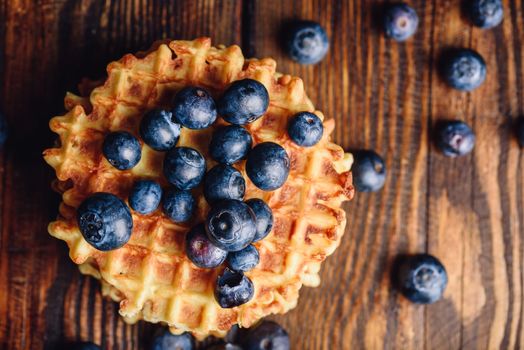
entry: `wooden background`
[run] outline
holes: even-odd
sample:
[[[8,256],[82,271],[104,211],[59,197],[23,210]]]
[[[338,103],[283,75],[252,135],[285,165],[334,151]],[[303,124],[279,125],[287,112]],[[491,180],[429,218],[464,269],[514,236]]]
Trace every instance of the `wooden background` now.
[[[348,225],[341,247],[323,264],[321,288],[303,288],[298,308],[286,315],[274,317],[289,330],[294,349],[479,349],[524,348],[524,156],[512,135],[512,125],[517,116],[524,115],[524,6],[521,0],[504,0],[505,18],[502,26],[486,31],[471,27],[461,14],[459,0],[411,0],[422,21],[415,37],[403,45],[384,39],[375,23],[382,4],[375,1],[265,0],[261,1],[83,0],[0,0],[0,106],[11,124],[10,140],[0,155],[0,347],[10,349],[54,349],[64,340],[93,340],[108,349],[136,349],[146,347],[155,327],[144,323],[127,327],[117,315],[117,305],[101,298],[97,281],[81,276],[68,258],[65,244],[48,236],[45,225],[57,214],[58,197],[48,187],[53,174],[40,155],[43,149],[51,145],[55,136],[47,128],[49,117],[62,113],[65,90],[73,90],[82,77],[100,78],[107,63],[126,53],[146,48],[156,39],[212,36],[214,44],[240,44],[247,56],[273,56],[281,71],[302,76],[312,101],[328,116],[338,121],[334,139],[347,148],[373,148],[385,157],[389,172],[386,185],[380,193],[359,195],[347,205]],[[441,259],[449,272],[449,285],[442,301],[427,307],[411,305],[390,289],[389,268],[397,253],[429,251]],[[277,45],[283,24],[291,18],[313,19],[324,25],[332,46],[325,60],[316,66],[301,66],[290,61]],[[487,82],[471,94],[447,89],[434,70],[442,51],[450,47],[469,47],[478,50],[488,63]],[[443,157],[433,147],[429,136],[437,119],[456,118],[470,123],[478,136],[473,154],[456,160]]]

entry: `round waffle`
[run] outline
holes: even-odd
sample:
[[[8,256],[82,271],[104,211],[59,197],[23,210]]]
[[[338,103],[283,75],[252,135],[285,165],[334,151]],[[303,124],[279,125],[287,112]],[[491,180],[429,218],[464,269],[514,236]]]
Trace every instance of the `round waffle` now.
[[[120,302],[120,314],[129,322],[140,320],[167,323],[173,332],[189,331],[198,337],[210,335],[223,336],[234,323],[246,328],[268,314],[283,313],[296,306],[300,286],[318,286],[320,264],[339,245],[347,219],[340,205],[354,195],[350,170],[353,157],[331,141],[329,136],[334,127],[334,120],[324,121],[324,136],[318,144],[309,148],[299,147],[290,140],[286,131],[288,119],[297,112],[309,111],[324,119],[308,98],[301,79],[275,72],[276,64],[272,59],[244,59],[239,46],[212,47],[209,37],[191,41],[157,42],[149,51],[126,56],[107,65],[108,78],[102,82],[85,82],[80,85],[81,97],[68,93],[65,99],[67,113],[50,120],[50,128],[59,135],[59,146],[44,151],[45,160],[55,169],[57,178],[54,187],[63,195],[58,218],[49,225],[49,234],[66,242],[69,247],[71,260],[80,265],[80,272],[100,278],[103,293]],[[178,224],[169,220],[160,209],[147,216],[132,212],[134,227],[130,241],[121,248],[106,252],[98,251],[85,241],[77,226],[76,209],[85,198],[95,192],[111,192],[126,200],[134,180],[153,179],[168,188],[162,173],[163,154],[143,145],[141,162],[131,170],[119,171],[108,163],[101,152],[104,136],[111,131],[126,130],[138,136],[138,126],[144,113],[155,108],[168,108],[175,93],[185,86],[193,85],[205,88],[216,98],[234,81],[246,78],[256,79],[264,84],[270,95],[270,107],[264,116],[246,127],[252,135],[254,144],[266,141],[276,142],[285,148],[291,160],[290,175],[283,187],[271,192],[264,192],[255,187],[245,175],[245,161],[235,165],[247,179],[246,198],[261,198],[273,209],[274,225],[268,237],[254,244],[260,252],[260,264],[247,274],[255,286],[255,295],[249,303],[230,309],[222,309],[215,300],[213,292],[217,276],[223,268],[203,269],[196,267],[185,255],[184,244],[185,235],[189,228],[203,220],[209,208],[201,193],[196,191],[198,207],[192,221],[186,224]],[[203,130],[183,129],[178,144],[198,149],[208,159],[208,167],[213,166],[207,150],[213,127]]]

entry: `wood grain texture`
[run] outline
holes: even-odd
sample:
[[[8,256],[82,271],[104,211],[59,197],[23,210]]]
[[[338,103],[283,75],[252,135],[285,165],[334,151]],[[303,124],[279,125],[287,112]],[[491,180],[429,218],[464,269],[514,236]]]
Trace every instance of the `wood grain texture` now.
[[[389,176],[382,192],[358,195],[348,206],[348,230],[339,249],[323,264],[321,288],[303,288],[297,309],[284,316],[273,317],[288,329],[294,349],[499,349],[524,348],[524,155],[511,134],[515,118],[524,114],[524,4],[519,0],[504,0],[506,17],[502,25],[486,32],[471,26],[461,13],[459,0],[411,1],[422,21],[415,37],[402,45],[383,38],[376,23],[384,4],[375,1],[273,0],[258,1],[68,0],[0,0],[0,104],[11,125],[9,142],[0,154],[0,347],[7,349],[56,349],[63,341],[92,340],[109,349],[145,349],[156,327],[142,323],[129,327],[118,316],[117,305],[100,297],[98,281],[81,276],[69,260],[65,246],[47,235],[46,225],[56,214],[58,199],[48,188],[53,175],[41,158],[41,151],[52,144],[54,136],[47,129],[48,118],[63,111],[63,92],[73,90],[82,77],[100,78],[107,63],[125,53],[147,48],[155,39],[211,36],[215,44],[241,44],[247,56],[275,57],[279,71],[301,76],[316,107],[337,121],[335,140],[346,148],[372,148],[385,157]],[[390,268],[397,254],[429,251],[441,259],[449,272],[449,284],[443,300],[431,306],[414,306],[390,289]],[[327,29],[331,47],[326,59],[316,66],[301,66],[288,59],[279,44],[286,23],[294,17],[318,21]],[[450,90],[439,78],[436,67],[444,50],[455,47],[469,47],[481,52],[488,65],[488,81],[472,94]],[[459,159],[445,158],[436,151],[429,137],[440,119],[461,119],[472,125],[478,138],[473,154]]]

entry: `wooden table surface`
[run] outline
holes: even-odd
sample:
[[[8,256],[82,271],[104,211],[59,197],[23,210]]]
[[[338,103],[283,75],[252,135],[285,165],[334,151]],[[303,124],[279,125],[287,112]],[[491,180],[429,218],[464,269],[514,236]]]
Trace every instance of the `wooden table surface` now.
[[[144,323],[128,327],[118,316],[116,303],[102,299],[97,281],[81,276],[68,257],[66,245],[48,235],[45,225],[57,215],[58,196],[49,189],[53,173],[40,156],[43,149],[51,145],[55,137],[48,129],[49,118],[63,112],[63,96],[85,76],[96,78],[104,75],[104,65],[126,53],[146,48],[156,39],[210,36],[215,44],[241,44],[246,56],[275,57],[280,71],[301,76],[316,107],[337,121],[335,140],[346,148],[372,148],[384,156],[389,172],[385,188],[376,194],[359,194],[347,205],[348,225],[341,247],[323,264],[321,288],[303,288],[298,307],[286,315],[273,317],[289,331],[294,349],[479,349],[524,348],[524,156],[511,132],[515,119],[524,112],[524,3],[519,0],[504,0],[505,18],[502,25],[490,31],[473,28],[461,14],[459,0],[411,1],[420,16],[420,27],[414,38],[403,45],[384,39],[375,21],[382,5],[377,1],[265,0],[261,1],[65,0],[0,0],[0,105],[10,124],[10,138],[0,155],[0,345],[7,349],[53,349],[64,340],[92,340],[109,349],[138,349],[146,346],[155,327]],[[398,253],[429,252],[442,260],[449,274],[449,284],[442,301],[430,306],[413,306],[390,289],[389,276],[391,262]],[[332,46],[325,60],[316,66],[301,66],[289,60],[277,44],[285,21],[294,18],[314,19],[324,25]],[[472,94],[449,90],[437,75],[435,68],[441,53],[449,47],[470,47],[480,52],[487,62],[487,81]],[[478,138],[474,153],[459,159],[444,158],[432,146],[430,134],[437,119],[457,118],[472,125]]]

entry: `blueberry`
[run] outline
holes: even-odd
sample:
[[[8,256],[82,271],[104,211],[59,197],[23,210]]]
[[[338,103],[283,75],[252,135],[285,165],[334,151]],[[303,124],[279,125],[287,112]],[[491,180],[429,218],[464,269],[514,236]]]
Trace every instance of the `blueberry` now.
[[[191,261],[197,266],[203,268],[214,268],[222,264],[225,260],[227,256],[227,252],[213,244],[208,238],[203,225],[199,224],[191,229],[186,236],[186,245],[185,243],[186,254]]]
[[[253,242],[259,241],[266,237],[270,232],[273,226],[273,216],[271,208],[262,200],[257,198],[247,200],[245,203],[253,210],[256,218],[256,233]]]
[[[384,16],[384,23],[383,23],[386,36],[400,42],[404,41],[413,36],[417,29],[419,21],[419,18],[415,10],[411,7],[404,3],[397,3],[387,7]]]
[[[165,110],[156,109],[145,114],[140,124],[140,136],[146,144],[155,150],[160,151],[166,151],[175,146],[179,138],[181,130],[180,125],[172,121],[172,113]]]
[[[1,112],[0,115],[0,147],[4,145],[7,139],[8,133],[8,128],[7,121],[5,117]]]
[[[253,79],[244,79],[233,82],[224,93],[218,103],[218,113],[229,123],[237,125],[242,125],[250,123],[262,116],[267,111],[269,104],[269,95],[267,90],[263,84]]]
[[[214,344],[210,346],[205,348],[205,350],[244,350],[243,348],[237,345],[229,343],[222,343],[220,344]]]
[[[169,218],[175,222],[185,222],[191,219],[194,212],[196,203],[194,198],[189,191],[175,189],[171,189],[166,192],[163,201],[163,208],[164,212]]]
[[[248,156],[246,164],[246,172],[251,181],[259,188],[265,191],[271,191],[280,188],[285,182],[289,174],[290,160],[284,148],[277,144],[272,142],[265,142],[259,144],[252,149]]]
[[[486,77],[486,64],[484,60],[476,51],[468,49],[460,49],[458,50],[450,51],[443,58],[444,60],[442,68],[444,78],[448,85],[458,90],[465,91],[472,91],[481,85],[484,81]]]
[[[492,28],[498,26],[502,22],[504,15],[503,5],[501,0],[469,0],[467,4],[467,9],[469,16],[471,20],[474,25],[484,29]]]
[[[448,280],[446,270],[440,261],[436,258],[427,254],[419,254],[411,256],[403,257],[398,260],[394,270],[394,284],[404,296],[414,303],[428,304],[433,303],[440,299],[446,287]]]
[[[219,247],[230,252],[240,250],[248,246],[252,241],[256,233],[255,215],[248,205],[241,201],[233,199],[228,199],[218,202],[213,206],[208,214],[206,221],[206,231],[210,240]]]
[[[232,164],[246,157],[252,145],[252,138],[249,132],[241,126],[231,125],[217,129],[213,135],[210,143],[209,150],[211,157],[219,163],[228,164]]]
[[[195,149],[187,147],[175,147],[166,153],[163,166],[164,174],[168,181],[180,190],[188,190],[198,186],[201,182],[204,176],[206,168],[206,162],[203,156]]]
[[[249,329],[242,342],[243,348],[249,350],[264,350],[268,349],[277,350],[290,350],[290,342],[288,334],[280,325],[272,321],[263,321],[254,327]]]
[[[120,170],[127,170],[133,168],[141,160],[141,145],[137,138],[125,131],[121,131],[119,132],[112,132],[105,137],[103,144],[103,154],[111,165]]]
[[[370,150],[362,150],[354,152],[354,163],[352,169],[354,184],[357,191],[362,192],[372,192],[380,190],[384,185],[386,178],[386,167],[382,158],[376,153]]]
[[[222,308],[232,308],[246,303],[251,300],[254,294],[254,286],[251,280],[241,272],[233,271],[226,267],[222,274],[218,276],[215,288],[215,299]]]
[[[329,48],[329,41],[326,33],[323,27],[318,23],[311,21],[296,21],[288,28],[286,37],[286,49],[290,57],[297,62],[301,64],[315,64],[321,61],[327,53]]]
[[[184,333],[179,335],[172,334],[166,329],[162,329],[156,333],[152,341],[151,350],[191,350],[195,349],[195,341],[192,335],[188,333]]]
[[[204,89],[197,87],[189,86],[179,91],[175,97],[173,105],[173,115],[175,120],[183,126],[192,129],[204,129],[213,124],[217,117],[217,109],[214,101],[210,94]]]
[[[437,124],[436,129],[436,143],[438,147],[444,155],[451,157],[461,156],[470,153],[474,147],[476,138],[471,128],[463,122],[459,121],[444,121]]]
[[[67,345],[67,349],[74,350],[99,350],[102,348],[101,347],[92,342],[75,342],[77,343],[69,344]]]
[[[156,210],[161,200],[162,195],[162,191],[161,187],[157,182],[150,180],[142,180],[136,182],[133,187],[129,196],[129,203],[131,208],[137,212],[141,214],[148,214]]]
[[[250,270],[257,266],[260,258],[258,250],[252,245],[248,245],[247,247],[239,251],[229,253],[227,259],[230,268],[236,271],[240,271],[245,272]]]
[[[517,140],[520,146],[520,147],[524,148],[524,117],[521,117],[517,120],[516,125],[516,132]]]
[[[300,112],[293,116],[288,125],[288,133],[293,142],[300,146],[307,147],[311,147],[319,142],[323,133],[323,125],[321,120],[315,114],[308,112]]]
[[[132,217],[129,209],[123,201],[113,194],[100,192],[93,194],[83,201],[79,207],[77,213],[77,219],[79,228],[85,240],[95,248],[102,251],[107,251],[119,248],[128,242],[131,236],[133,225]]]
[[[243,199],[245,192],[245,181],[241,173],[236,169],[228,165],[219,164],[208,171],[204,179],[204,195],[208,203],[212,204],[222,199]]]

